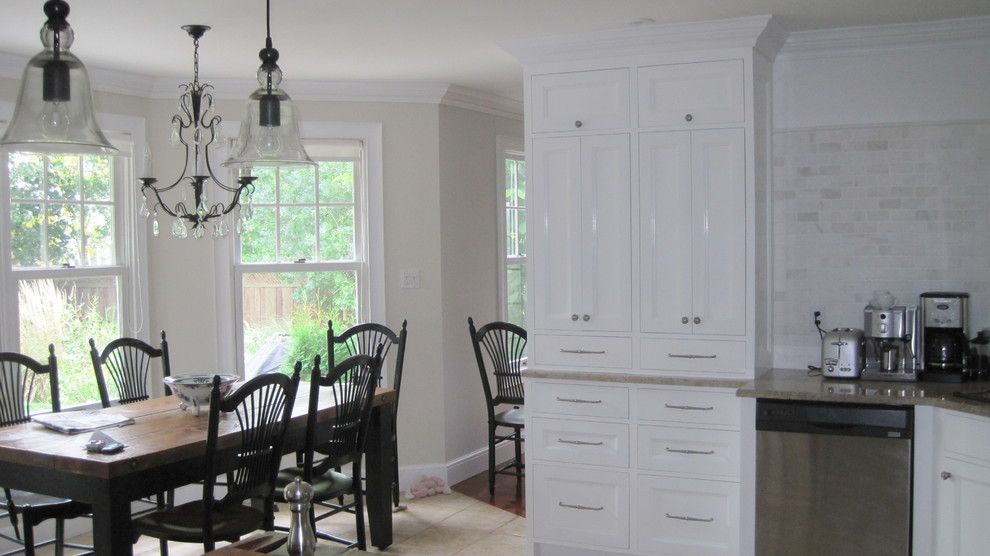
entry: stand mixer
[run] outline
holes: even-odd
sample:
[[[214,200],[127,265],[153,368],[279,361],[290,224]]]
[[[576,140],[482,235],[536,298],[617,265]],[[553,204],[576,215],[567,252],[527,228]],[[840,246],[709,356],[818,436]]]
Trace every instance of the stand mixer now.
[[[878,308],[871,305],[864,309],[865,352],[865,367],[862,373],[862,379],[893,381],[917,381],[921,342],[919,331],[918,310],[917,306],[894,306],[887,308]]]

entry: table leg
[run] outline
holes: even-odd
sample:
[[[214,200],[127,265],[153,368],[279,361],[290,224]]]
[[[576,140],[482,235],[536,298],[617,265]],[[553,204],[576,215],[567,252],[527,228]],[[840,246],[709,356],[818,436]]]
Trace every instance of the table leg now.
[[[93,517],[94,552],[99,555],[122,556],[130,556],[133,552],[133,534],[131,524],[131,509],[130,498],[125,492],[121,492],[111,484],[106,484],[104,488],[100,489],[98,497],[92,502]]]
[[[365,457],[367,477],[366,488],[366,505],[368,509],[371,544],[381,550],[392,544],[392,488],[393,478],[392,453],[393,449],[392,438],[392,414],[394,407],[390,402],[373,409],[372,418],[368,432]]]

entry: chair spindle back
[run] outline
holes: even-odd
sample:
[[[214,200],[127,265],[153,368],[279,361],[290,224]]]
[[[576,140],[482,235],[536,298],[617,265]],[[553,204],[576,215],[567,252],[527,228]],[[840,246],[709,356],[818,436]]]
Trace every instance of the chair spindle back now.
[[[31,415],[30,403],[34,395],[36,382],[43,375],[48,375],[52,410],[56,412],[60,411],[60,404],[58,384],[57,361],[54,351],[54,344],[48,346],[49,353],[48,364],[44,365],[32,358],[22,354],[13,352],[0,352],[0,428],[30,421]]]

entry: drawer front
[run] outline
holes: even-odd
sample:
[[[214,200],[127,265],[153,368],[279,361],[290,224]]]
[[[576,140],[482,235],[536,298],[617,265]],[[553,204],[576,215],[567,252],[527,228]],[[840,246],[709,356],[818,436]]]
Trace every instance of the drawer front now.
[[[976,459],[990,464],[990,420],[978,417],[966,415],[948,410],[938,410],[938,416],[936,437],[941,439],[944,451],[950,453]]]
[[[621,368],[626,369],[631,367],[631,339],[626,337],[573,336],[563,335],[541,335],[535,335],[531,343],[534,362],[539,364],[607,368]]]
[[[717,391],[707,390],[638,388],[636,392],[637,400],[636,411],[639,419],[677,423],[723,425],[738,428],[740,424],[741,404],[734,391]]]
[[[627,418],[629,414],[628,403],[629,390],[622,387],[534,382],[526,384],[526,404],[528,412],[591,417]]]
[[[744,66],[742,59],[667,65],[640,68],[638,72],[639,82],[639,122],[641,127],[680,125],[686,126],[719,123],[740,123],[745,121]]]
[[[532,468],[534,498],[533,531],[535,538],[581,543],[604,547],[629,548],[629,478],[628,473],[600,471],[534,464]]]
[[[527,433],[527,453],[532,455],[535,459],[569,463],[575,463],[627,468],[629,461],[629,426],[621,423],[602,423],[543,418],[536,417],[529,421]]]
[[[746,363],[746,342],[740,341],[650,338],[642,338],[641,343],[641,366],[645,369],[682,372],[701,372],[729,376],[744,376],[748,374]]]
[[[637,550],[643,553],[684,556],[726,556],[739,554],[739,485],[735,483],[689,479],[639,476],[636,490]]]
[[[735,431],[688,429],[683,428],[641,425],[638,429],[638,468],[643,469],[708,476],[715,478],[738,480],[740,464],[739,454],[740,448],[740,433]]]
[[[618,69],[539,75],[532,76],[531,113],[533,132],[575,131],[591,131],[629,128],[629,69]]]

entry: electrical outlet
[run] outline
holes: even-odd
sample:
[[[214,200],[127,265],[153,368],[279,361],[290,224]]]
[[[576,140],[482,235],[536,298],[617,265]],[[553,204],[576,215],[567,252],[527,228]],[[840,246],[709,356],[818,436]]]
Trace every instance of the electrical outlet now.
[[[812,321],[816,327],[820,329],[825,327],[821,325],[824,321],[824,308],[820,307],[812,307],[811,310],[812,317]]]
[[[420,269],[402,269],[400,272],[400,289],[420,289]]]

